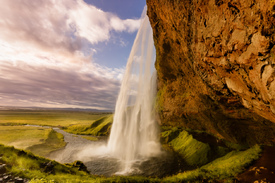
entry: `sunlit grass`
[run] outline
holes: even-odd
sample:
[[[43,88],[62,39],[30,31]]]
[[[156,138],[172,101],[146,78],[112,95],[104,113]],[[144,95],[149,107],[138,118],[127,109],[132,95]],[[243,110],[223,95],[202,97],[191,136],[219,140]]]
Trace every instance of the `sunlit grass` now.
[[[50,133],[51,129],[47,128],[36,127],[26,126],[0,126],[0,143],[8,145],[13,146],[20,149],[25,149],[31,146],[43,143],[48,137],[49,133]]]
[[[41,156],[46,156],[51,152],[59,149],[65,146],[66,144],[64,140],[64,138],[62,134],[58,133],[52,129],[51,130],[48,134],[48,135],[47,139],[40,144],[34,145],[27,148],[27,150],[29,150],[34,153]]]
[[[67,126],[77,124],[90,124],[94,121],[104,116],[109,115],[105,113],[85,112],[81,111],[70,111],[38,110],[0,110],[0,125],[8,125],[29,124],[35,125],[50,126]]]
[[[49,128],[36,127],[28,126],[1,126],[0,131],[0,143],[11,146],[13,146],[19,149],[26,149],[31,151],[36,154],[41,156],[45,156],[51,152],[65,146],[66,144],[63,139],[63,135],[54,131],[53,129]]]
[[[101,136],[108,135],[110,131],[112,122],[113,120],[113,115],[108,115],[110,116],[105,116],[101,118],[98,119],[89,125],[78,124],[76,125],[72,125],[68,127],[64,128],[65,131],[71,133],[81,135],[86,135]]]
[[[164,181],[171,182],[179,182],[183,181],[190,182],[201,182],[202,180],[211,182],[211,180],[216,180],[229,181],[233,180],[235,176],[236,176],[243,171],[245,167],[249,166],[252,161],[258,159],[260,154],[261,150],[260,146],[256,145],[255,146],[247,150],[243,151],[234,151],[230,152],[224,156],[217,159],[201,167],[191,171],[187,171],[182,173],[177,174],[177,175],[165,178]]]
[[[179,153],[186,162],[189,165],[193,166],[197,166],[206,164],[209,160],[208,159],[208,153],[211,149],[209,145],[196,140],[192,137],[193,136],[187,133],[189,132],[183,131],[182,131],[177,138],[176,138],[170,142],[171,145],[175,151]]]
[[[1,160],[6,164],[9,171],[15,175],[30,179],[32,183],[53,182],[55,183],[64,182],[72,183],[77,182],[198,182],[231,181],[237,174],[242,172],[245,167],[249,166],[252,161],[258,158],[261,151],[261,147],[257,145],[245,151],[233,151],[201,167],[194,170],[188,171],[171,176],[162,179],[158,178],[153,178],[133,176],[115,176],[107,178],[105,177],[91,175],[84,171],[80,171],[72,166],[64,165],[58,163],[44,158],[35,156],[31,153],[17,150],[12,147],[7,147],[0,145]],[[51,168],[46,168],[50,165]]]
[[[7,147],[0,144],[0,151],[3,163],[7,164],[8,171],[12,173],[16,176],[18,176],[30,179],[30,183],[46,183],[50,182],[55,183],[61,183],[66,182],[66,183],[103,182],[160,182],[160,179],[153,179],[145,177],[137,177],[117,176],[106,178],[106,177],[91,175],[87,172],[81,171],[71,165],[62,165],[57,162],[49,160],[45,158],[34,156],[32,153],[18,150],[11,147]],[[48,165],[51,168],[47,168]]]

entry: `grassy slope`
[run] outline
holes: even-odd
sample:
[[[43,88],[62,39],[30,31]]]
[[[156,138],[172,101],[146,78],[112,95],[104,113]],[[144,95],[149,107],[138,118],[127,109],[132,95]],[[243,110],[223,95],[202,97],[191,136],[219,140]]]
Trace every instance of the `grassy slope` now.
[[[92,124],[88,125],[79,124],[70,126],[63,129],[67,132],[80,135],[86,135],[101,136],[108,135],[110,131],[111,126],[113,119],[113,115],[108,115],[110,116],[105,116],[93,122]]]
[[[0,129],[0,143],[12,146],[15,146],[16,148],[25,149],[31,146],[35,145],[40,144],[48,138],[48,134],[50,133],[51,129],[27,126],[1,126]]]
[[[204,165],[217,158],[223,156],[227,153],[229,152],[229,148],[226,147],[209,145],[208,143],[204,143],[198,140],[197,140],[190,134],[186,131],[182,130],[180,130],[174,127],[174,128],[166,130],[167,131],[162,132],[162,140],[170,146],[185,162],[189,167],[196,167]]]
[[[52,151],[53,151],[65,146],[66,144],[63,139],[63,135],[56,132],[50,128],[35,127],[29,126],[1,126],[0,131],[0,143],[8,145],[13,146],[20,149],[27,149],[38,155],[43,156],[45,156]]]
[[[0,144],[0,150],[1,158],[0,162],[7,164],[7,168],[9,172],[10,172],[16,176],[18,176],[30,179],[30,183],[52,182],[56,182],[60,183],[65,182],[69,183],[88,182],[149,182],[147,181],[155,182],[159,182],[159,179],[153,179],[142,177],[120,177],[118,176],[114,177],[106,178],[99,176],[95,176],[83,171],[79,171],[77,167],[73,167],[71,163],[71,165],[64,165],[57,163],[59,162],[49,160],[45,158],[38,157],[29,152],[27,152],[10,147],[4,146]]]
[[[255,146],[245,151],[234,151],[230,152],[224,156],[213,161],[201,167],[191,171],[185,171],[187,172],[177,174],[177,175],[166,178],[165,177],[165,181],[172,182],[189,181],[195,182],[196,181],[201,182],[201,180],[209,181],[212,180],[230,181],[234,179],[237,175],[243,171],[244,171],[244,167],[245,167],[249,166],[252,161],[257,159],[259,158],[259,154],[261,150],[260,146],[256,145]]]
[[[51,129],[51,130],[48,135],[48,137],[47,139],[43,141],[43,143],[31,146],[26,149],[29,150],[34,153],[41,156],[46,156],[51,152],[61,148],[62,146],[63,148],[66,144],[64,140],[64,138],[62,134],[58,133],[55,131]]]

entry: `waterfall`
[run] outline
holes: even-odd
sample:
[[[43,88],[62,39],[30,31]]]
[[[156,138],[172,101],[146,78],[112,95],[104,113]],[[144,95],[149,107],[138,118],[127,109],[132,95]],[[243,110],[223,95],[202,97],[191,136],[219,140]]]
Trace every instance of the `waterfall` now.
[[[123,170],[119,173],[126,174],[136,170],[131,166],[138,161],[140,161],[149,157],[155,156],[161,153],[161,146],[159,140],[159,134],[158,125],[155,119],[154,105],[156,92],[156,72],[154,68],[155,56],[155,51],[153,39],[153,35],[149,20],[146,14],[147,9],[145,8],[142,15],[142,23],[134,42],[126,67],[125,73],[123,78],[119,95],[117,100],[113,123],[107,147],[110,154],[123,162]]]

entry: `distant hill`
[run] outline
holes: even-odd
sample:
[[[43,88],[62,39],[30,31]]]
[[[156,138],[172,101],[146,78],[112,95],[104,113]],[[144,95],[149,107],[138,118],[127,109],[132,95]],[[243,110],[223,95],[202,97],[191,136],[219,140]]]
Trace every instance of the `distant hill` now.
[[[82,108],[51,108],[35,107],[21,107],[5,106],[0,106],[0,110],[44,110],[49,111],[50,109],[50,111],[54,110],[57,111],[55,110],[62,111],[73,111],[86,112],[90,112],[107,113],[113,113],[113,111],[111,110],[100,110],[96,109]]]

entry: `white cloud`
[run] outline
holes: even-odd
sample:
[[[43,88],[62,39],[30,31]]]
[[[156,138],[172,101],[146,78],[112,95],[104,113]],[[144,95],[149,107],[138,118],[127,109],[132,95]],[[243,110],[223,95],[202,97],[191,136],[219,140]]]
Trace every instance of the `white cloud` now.
[[[76,107],[100,109],[113,109],[115,104],[117,95],[120,87],[120,81],[114,78],[117,74],[117,72],[111,72],[103,77],[98,75],[103,73],[104,68],[96,73],[92,72],[93,65],[86,65],[88,64],[80,65],[72,64],[62,68],[52,65],[44,66],[34,65],[30,65],[27,63],[22,61],[18,61],[17,65],[13,65],[11,62],[0,60],[0,101],[1,105],[16,106],[58,107]]]
[[[130,32],[130,33],[135,31],[139,28],[140,24],[140,20],[139,19],[137,20],[130,19],[122,20],[117,17],[112,17],[110,21],[111,26],[114,30],[119,31],[125,31]]]
[[[123,20],[111,13],[105,12],[91,5],[86,4],[83,0],[41,0],[37,1],[31,0],[12,1],[6,0],[0,0],[1,4],[0,9],[0,105],[12,105],[59,106],[92,107],[100,109],[113,109],[124,70],[124,68],[108,68],[92,62],[92,56],[98,51],[93,48],[94,44],[109,40],[112,31],[132,33],[137,30],[140,24],[140,20],[129,19]]]
[[[0,38],[8,42],[17,42],[37,47],[46,51],[52,51],[61,53],[59,54],[69,55],[79,50],[83,51],[91,44],[110,40],[110,31],[118,31],[135,32],[139,27],[141,21],[132,19],[123,20],[111,13],[105,12],[91,5],[86,4],[83,0],[61,0],[57,1],[53,0],[45,0],[35,1],[31,0],[13,1],[8,1],[2,0],[0,8]]]

